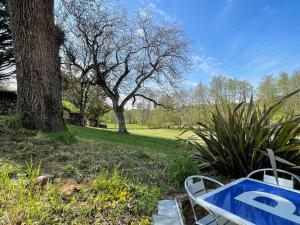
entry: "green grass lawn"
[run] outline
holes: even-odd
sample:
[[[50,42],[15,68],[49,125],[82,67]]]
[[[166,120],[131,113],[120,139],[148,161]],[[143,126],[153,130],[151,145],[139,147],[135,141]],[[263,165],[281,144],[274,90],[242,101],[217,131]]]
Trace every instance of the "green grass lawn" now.
[[[127,129],[131,130],[134,129],[155,129],[157,128],[152,128],[147,125],[143,124],[145,125],[139,124],[126,124]],[[105,123],[107,124],[107,128],[110,129],[118,129],[118,124],[116,123]],[[169,128],[174,129],[178,129],[178,126],[174,125],[170,125],[170,127],[168,126]]]
[[[178,129],[147,129],[143,128],[137,129],[129,129],[130,134],[124,135],[120,135],[113,129],[106,129],[87,127],[83,127],[71,125],[70,124],[69,128],[71,132],[75,133],[76,137],[81,140],[89,141],[97,143],[104,143],[116,145],[120,145],[129,147],[133,148],[137,150],[143,150],[150,151],[153,153],[160,153],[171,154],[177,148],[183,148],[183,146],[180,146],[181,142],[176,138],[183,132]],[[179,137],[187,137],[193,134],[188,132]]]
[[[146,125],[136,124],[126,124],[127,129],[131,129],[129,130],[136,129],[146,129],[150,128]],[[118,124],[116,123],[107,123],[108,130],[109,129],[116,129],[114,130],[118,129]]]

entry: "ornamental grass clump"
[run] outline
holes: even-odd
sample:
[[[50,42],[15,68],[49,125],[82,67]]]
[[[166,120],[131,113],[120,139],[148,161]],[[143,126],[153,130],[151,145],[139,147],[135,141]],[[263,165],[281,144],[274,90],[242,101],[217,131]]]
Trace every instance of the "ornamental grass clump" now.
[[[280,119],[275,121],[274,116],[278,116],[278,111],[283,103],[290,97],[300,92],[300,89],[289,94],[270,107],[265,106],[261,107],[255,104],[252,97],[249,103],[242,102],[234,107],[227,103],[223,110],[219,106],[215,106],[211,113],[211,118],[206,122],[200,122],[195,126],[188,126],[187,130],[192,130],[204,143],[204,144],[194,139],[190,139],[187,141],[196,147],[196,152],[195,157],[199,162],[201,169],[211,169],[218,174],[234,178],[244,177],[252,171],[261,168],[270,167],[269,160],[263,153],[268,148],[273,150],[275,155],[299,166],[300,160],[300,143],[299,139],[300,131],[300,115],[291,114],[282,116]],[[284,165],[280,165],[277,167],[284,167]]]

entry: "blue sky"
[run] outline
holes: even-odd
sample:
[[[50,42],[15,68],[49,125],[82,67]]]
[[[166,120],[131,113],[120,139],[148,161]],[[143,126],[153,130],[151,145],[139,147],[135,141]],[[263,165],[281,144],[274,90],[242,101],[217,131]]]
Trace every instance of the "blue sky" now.
[[[187,36],[192,42],[192,49],[191,56],[195,64],[192,70],[183,75],[188,85],[192,85],[198,82],[208,83],[213,76],[219,74],[233,78],[250,80],[249,81],[256,86],[264,75],[273,74],[277,75],[280,71],[286,71],[290,73],[300,68],[300,1],[292,0],[288,1],[284,0],[120,0],[121,4],[126,7],[129,13],[132,14],[139,10],[151,10],[157,19],[181,24]]]

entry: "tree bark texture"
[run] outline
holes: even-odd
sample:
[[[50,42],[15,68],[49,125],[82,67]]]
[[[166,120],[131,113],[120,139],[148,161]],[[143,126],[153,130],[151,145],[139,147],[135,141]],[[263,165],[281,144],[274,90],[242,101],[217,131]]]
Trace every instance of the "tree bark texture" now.
[[[115,107],[114,110],[115,113],[118,121],[118,128],[119,126],[118,132],[121,134],[127,134],[128,132],[126,126],[124,114],[124,109],[121,107]]]
[[[62,96],[61,77],[59,55],[59,33],[54,23],[54,0],[8,0],[8,7],[11,20],[11,24],[16,62],[17,85],[18,93],[18,110],[23,116],[22,122],[24,127],[32,129],[41,129],[47,131],[56,131],[61,130],[65,127],[62,114],[62,105],[61,100]]]

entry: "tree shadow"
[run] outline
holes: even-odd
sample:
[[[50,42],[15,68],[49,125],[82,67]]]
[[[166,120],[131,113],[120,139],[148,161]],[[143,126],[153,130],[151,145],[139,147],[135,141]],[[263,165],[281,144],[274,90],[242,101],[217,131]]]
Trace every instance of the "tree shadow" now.
[[[179,140],[174,139],[174,140],[166,138],[160,137],[148,136],[146,135],[129,133],[125,135],[119,135],[117,131],[105,129],[88,127],[70,126],[70,130],[75,133],[76,137],[81,140],[90,141],[96,143],[104,143],[116,145],[120,145],[132,148],[136,150],[140,150],[147,151],[153,153],[168,154],[172,154],[178,149],[183,149],[184,147],[183,143]]]

